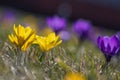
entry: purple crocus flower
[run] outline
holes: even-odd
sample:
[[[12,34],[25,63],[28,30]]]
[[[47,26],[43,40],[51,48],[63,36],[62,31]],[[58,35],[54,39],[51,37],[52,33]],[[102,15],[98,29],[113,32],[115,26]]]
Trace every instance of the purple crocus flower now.
[[[4,14],[4,20],[5,22],[14,23],[15,21],[15,16],[14,12],[10,11],[6,11]]]
[[[84,39],[89,36],[89,33],[92,27],[92,25],[90,21],[82,19],[80,19],[76,21],[73,25],[73,31],[77,34],[80,39]]]
[[[98,47],[99,47],[104,54],[106,58],[106,61],[109,62],[112,56],[117,55],[120,49],[119,41],[118,40],[116,36],[114,35],[110,37],[106,36],[103,37],[99,36],[97,40]]]
[[[66,19],[65,18],[61,18],[57,16],[52,17],[54,18],[48,17],[46,20],[46,21],[48,25],[51,29],[57,33],[60,32],[60,31],[65,29],[66,27]]]
[[[65,30],[63,30],[59,32],[60,38],[65,41],[69,40],[70,38],[71,37],[69,32]]]

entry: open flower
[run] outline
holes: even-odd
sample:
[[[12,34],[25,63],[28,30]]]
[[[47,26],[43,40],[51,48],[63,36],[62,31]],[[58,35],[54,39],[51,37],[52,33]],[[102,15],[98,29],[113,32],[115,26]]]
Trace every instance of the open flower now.
[[[54,16],[53,18],[49,17],[46,19],[46,21],[48,25],[54,32],[58,33],[60,31],[65,29],[66,27],[66,20],[63,18],[57,17],[59,16]]]
[[[90,31],[92,28],[92,23],[91,25],[90,21],[82,19],[80,19],[76,21],[73,25],[73,30],[77,35],[79,38],[83,39],[89,36]]]
[[[76,72],[68,72],[65,76],[64,80],[86,80],[85,76],[83,74]]]
[[[60,40],[60,37],[55,35],[55,33],[50,33],[47,37],[37,36],[36,37],[36,41],[34,41],[35,44],[39,44],[40,48],[41,48],[42,52],[44,52],[48,51],[58,45],[61,44],[62,40]]]
[[[31,27],[26,27],[26,28],[21,25],[20,24],[17,28],[14,24],[14,30],[15,34],[11,34],[8,36],[10,40],[13,44],[15,44],[16,47],[20,47],[22,51],[26,51],[28,47],[32,44],[35,38],[35,31],[30,28]]]
[[[112,56],[116,55],[117,53],[118,55],[118,52],[120,49],[119,43],[117,37],[113,35],[112,37],[105,36],[103,37],[99,36],[97,40],[97,43],[99,47],[104,54],[106,58],[107,62],[109,62]]]

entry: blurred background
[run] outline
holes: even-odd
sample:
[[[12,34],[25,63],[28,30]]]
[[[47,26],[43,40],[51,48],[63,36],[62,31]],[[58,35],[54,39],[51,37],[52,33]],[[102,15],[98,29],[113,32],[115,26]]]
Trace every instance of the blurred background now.
[[[60,16],[65,17],[70,21],[73,21],[79,18],[82,18],[87,19],[92,21],[94,25],[99,25],[100,27],[104,27],[106,28],[119,30],[120,28],[120,0],[0,0],[0,9],[6,8],[10,8],[14,9],[28,12],[32,13],[36,15],[54,15],[56,14]]]
[[[0,0],[0,66],[0,80],[38,80],[36,79],[43,80],[63,80],[65,74],[70,71],[81,72],[85,75],[88,80],[120,80],[120,65],[119,61],[120,61],[119,53],[120,31],[119,33],[120,27],[120,0]],[[26,38],[28,34],[25,27],[25,30],[25,32],[23,30],[23,28],[20,28],[20,24],[24,27],[28,26],[35,30],[36,34],[42,36],[49,36],[44,38],[45,42],[41,39],[41,45],[43,44],[46,49],[50,47],[55,46],[59,43],[58,41],[59,37],[55,37],[49,34],[54,31],[60,38],[62,41],[62,45],[55,48],[50,51],[44,53],[44,51],[36,45],[33,45],[28,49],[27,54],[23,54],[18,49],[24,45],[31,40],[32,33]],[[12,39],[12,32],[15,33],[15,39],[13,36],[13,41],[9,40],[10,37],[7,37],[11,34]],[[24,35],[26,39],[24,40],[24,38],[20,32],[26,33]],[[16,46],[17,42],[21,42],[20,45]],[[14,24],[17,30],[13,29]],[[16,42],[16,45],[11,45],[13,44]],[[108,63],[110,60],[111,59],[111,63]],[[74,75],[73,78],[77,78]],[[72,80],[72,78],[67,78]],[[83,78],[79,80],[84,80]],[[23,65],[25,62],[25,66]]]

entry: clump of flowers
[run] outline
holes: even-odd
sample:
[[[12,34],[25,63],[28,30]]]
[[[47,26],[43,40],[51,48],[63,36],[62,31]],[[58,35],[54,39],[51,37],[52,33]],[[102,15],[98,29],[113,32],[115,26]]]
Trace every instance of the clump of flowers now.
[[[68,72],[65,76],[64,80],[86,80],[85,76],[83,74],[76,72]]]
[[[80,19],[76,21],[73,25],[73,30],[77,35],[80,39],[84,39],[89,36],[90,31],[92,27],[92,25],[90,21],[82,19]]]
[[[61,18],[58,16],[54,16],[53,18],[49,17],[46,19],[47,24],[55,33],[59,33],[60,31],[65,29],[67,24],[66,23],[66,19],[65,18]]]
[[[39,44],[40,48],[41,48],[42,52],[46,52],[58,45],[62,43],[62,39],[61,41],[59,36],[55,36],[57,35],[53,32],[54,33],[51,33],[46,37],[36,35],[36,40],[34,42],[35,44]]]
[[[116,36],[114,35],[110,37],[108,36],[101,37],[101,36],[98,37],[97,42],[98,46],[104,54],[107,61],[108,63],[110,61],[112,56],[117,55],[120,50],[120,47],[119,42]]]
[[[19,48],[23,51],[26,51],[31,44],[32,44],[35,39],[35,35],[36,35],[34,30],[33,30],[29,27],[25,27],[21,25],[20,24],[17,28],[14,24],[14,32],[16,33],[11,34],[8,36],[10,41],[18,48]]]

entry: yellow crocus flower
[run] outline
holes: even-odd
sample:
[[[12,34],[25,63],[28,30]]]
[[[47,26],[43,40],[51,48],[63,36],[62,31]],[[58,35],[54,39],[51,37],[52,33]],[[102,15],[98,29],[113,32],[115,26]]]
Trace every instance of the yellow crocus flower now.
[[[69,72],[65,75],[64,80],[86,80],[85,76],[83,74],[76,72]]]
[[[29,27],[25,27],[21,25],[20,24],[17,28],[14,24],[14,32],[16,33],[8,35],[9,40],[14,44],[15,44],[16,47],[20,47],[22,51],[26,51],[28,47],[32,44],[35,38],[35,31],[33,30]]]
[[[43,52],[46,52],[58,45],[62,43],[62,40],[60,40],[60,37],[55,35],[55,33],[53,32],[51,33],[46,37],[38,36],[36,36],[36,41],[33,43],[39,44],[40,47]]]

